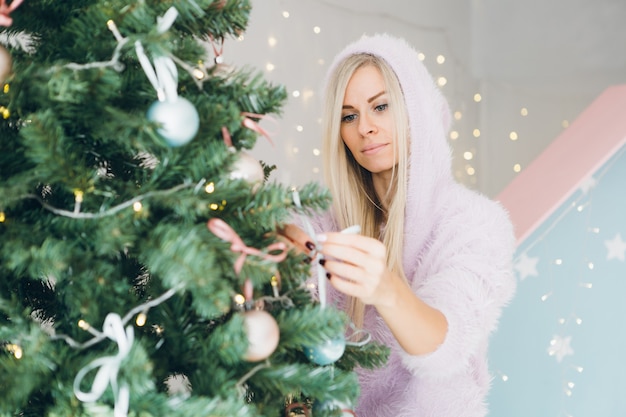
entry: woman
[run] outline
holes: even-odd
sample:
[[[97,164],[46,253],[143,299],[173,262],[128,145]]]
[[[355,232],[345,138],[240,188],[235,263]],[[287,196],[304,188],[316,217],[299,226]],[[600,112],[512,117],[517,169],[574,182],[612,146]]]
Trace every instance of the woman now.
[[[386,35],[363,38],[345,48],[333,61],[327,78],[323,145],[326,181],[334,198],[331,212],[315,221],[318,232],[316,249],[325,257],[321,262],[332,287],[331,297],[350,314],[355,324],[369,331],[374,339],[391,347],[390,359],[384,367],[376,370],[359,370],[361,393],[356,411],[359,417],[422,416],[451,417],[477,417],[486,415],[485,399],[490,383],[486,359],[489,334],[495,329],[501,309],[513,295],[515,285],[511,265],[514,242],[512,227],[504,210],[496,203],[456,183],[451,175],[450,152],[446,138],[450,120],[448,104],[413,49],[405,41]],[[360,235],[341,234],[336,232],[356,223],[363,229]]]

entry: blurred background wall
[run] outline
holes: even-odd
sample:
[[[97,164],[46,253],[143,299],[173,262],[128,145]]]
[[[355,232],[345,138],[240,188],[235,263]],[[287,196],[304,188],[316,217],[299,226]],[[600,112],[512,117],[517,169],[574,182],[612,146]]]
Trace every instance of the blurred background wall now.
[[[365,34],[385,32],[407,38],[424,56],[424,62],[448,99],[455,117],[450,139],[454,154],[454,172],[459,181],[490,196],[495,196],[598,95],[608,86],[626,81],[626,0],[528,0],[523,2],[507,0],[254,0],[249,29],[239,40],[227,40],[223,46],[224,63],[251,65],[262,69],[270,79],[287,87],[290,98],[277,124],[263,123],[273,134],[275,147],[260,139],[254,155],[278,167],[272,179],[296,185],[321,179],[319,123],[321,84],[327,67],[335,54],[347,44]]]

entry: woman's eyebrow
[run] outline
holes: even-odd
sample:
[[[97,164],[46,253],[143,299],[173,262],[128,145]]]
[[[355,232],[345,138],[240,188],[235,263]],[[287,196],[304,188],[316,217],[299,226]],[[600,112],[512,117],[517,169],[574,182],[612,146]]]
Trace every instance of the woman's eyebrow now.
[[[382,95],[386,94],[386,90],[385,92],[384,90],[379,93],[378,93],[367,100],[368,103],[370,103],[375,100]],[[344,105],[343,104],[342,109],[353,109],[355,108],[351,105]]]
[[[387,92],[385,91],[384,90],[379,93],[373,96],[366,101],[369,103],[370,103],[382,95],[383,95]]]

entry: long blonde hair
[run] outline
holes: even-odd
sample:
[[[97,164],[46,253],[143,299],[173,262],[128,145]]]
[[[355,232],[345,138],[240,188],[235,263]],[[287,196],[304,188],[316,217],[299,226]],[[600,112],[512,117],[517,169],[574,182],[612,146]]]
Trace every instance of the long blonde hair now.
[[[408,164],[409,144],[410,139],[406,106],[400,85],[395,73],[384,60],[374,55],[363,53],[350,56],[340,62],[328,78],[323,118],[323,146],[325,180],[333,198],[333,211],[339,226],[343,228],[357,224],[361,226],[363,235],[382,240],[386,248],[387,256],[387,268],[401,275],[405,279],[402,262]],[[340,134],[341,114],[346,87],[354,72],[361,67],[372,65],[381,72],[389,98],[389,108],[394,117],[395,150],[397,157],[397,165],[394,169],[388,196],[377,196],[373,185],[371,173],[360,166],[345,145]],[[365,306],[357,298],[349,298],[347,305],[347,312],[356,326],[362,326]],[[380,198],[393,197],[385,214]]]

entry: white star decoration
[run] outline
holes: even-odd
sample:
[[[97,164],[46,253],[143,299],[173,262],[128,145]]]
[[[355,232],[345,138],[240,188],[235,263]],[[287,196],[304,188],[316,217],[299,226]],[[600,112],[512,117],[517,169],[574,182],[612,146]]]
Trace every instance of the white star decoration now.
[[[539,258],[533,257],[528,257],[526,253],[522,253],[515,263],[513,268],[518,272],[520,280],[524,280],[527,276],[538,276],[537,265]]]
[[[605,240],[604,243],[607,249],[607,255],[606,260],[614,259],[618,259],[621,261],[626,261],[626,242],[623,241],[619,233],[611,240]]]
[[[572,337],[571,336],[563,337],[555,335],[550,342],[550,344],[547,350],[550,356],[556,356],[557,362],[561,362],[564,356],[571,355],[575,354],[570,345]]]
[[[581,182],[580,187],[581,191],[586,195],[593,188],[594,188],[597,183],[597,181],[592,177],[594,176],[590,176],[586,178]]]

